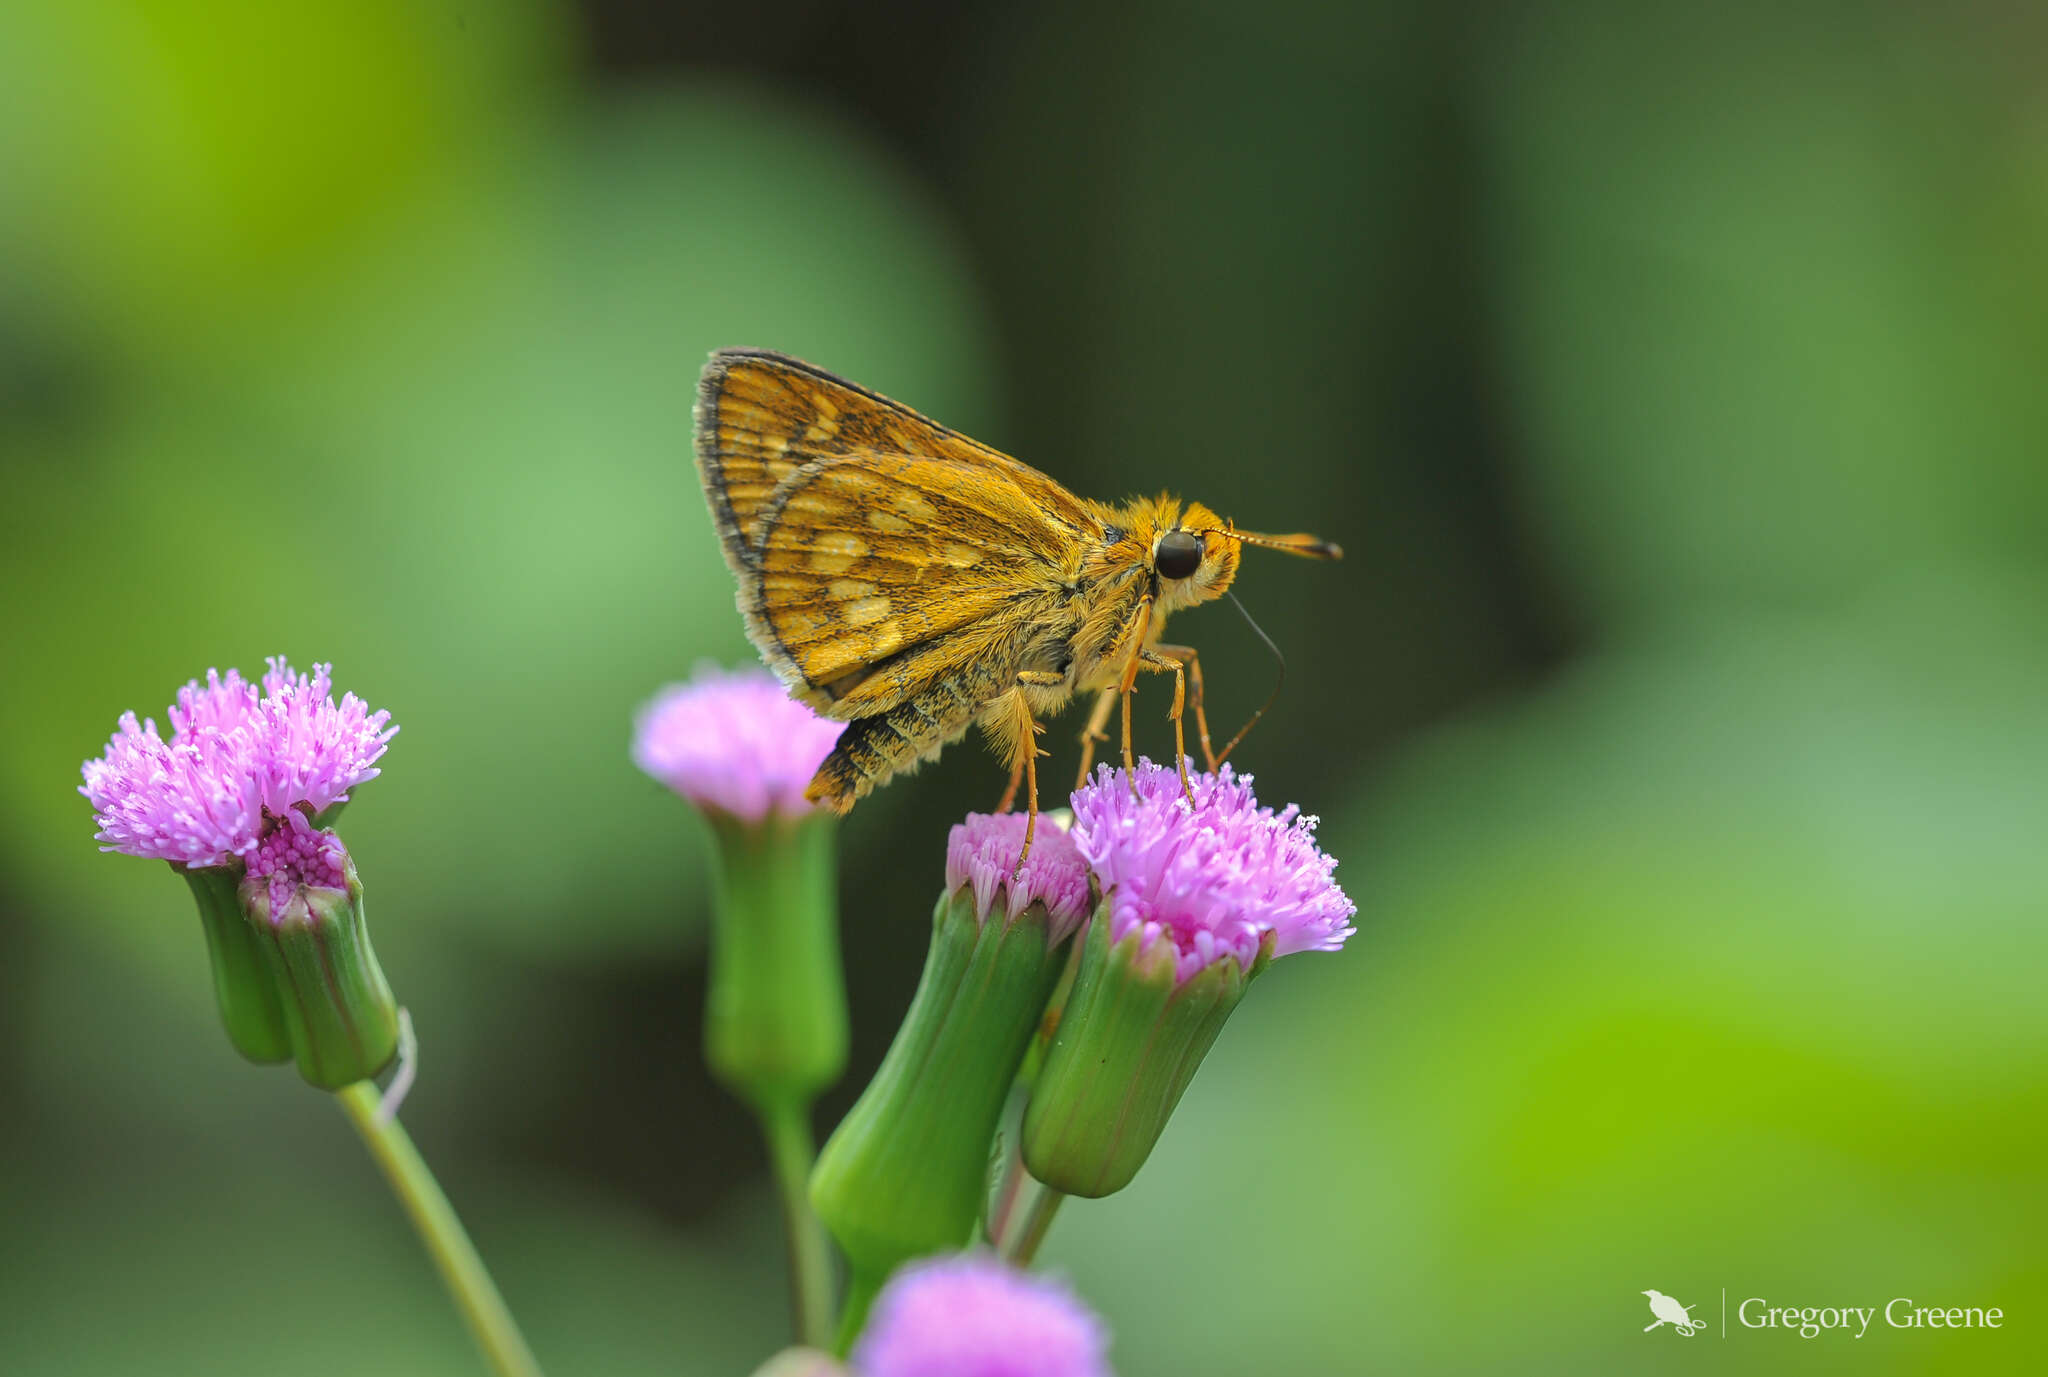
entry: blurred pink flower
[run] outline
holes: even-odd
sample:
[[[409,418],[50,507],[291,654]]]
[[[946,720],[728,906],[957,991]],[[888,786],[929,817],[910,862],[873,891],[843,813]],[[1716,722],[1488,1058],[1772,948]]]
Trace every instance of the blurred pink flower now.
[[[1027,818],[1019,813],[971,815],[950,830],[946,858],[946,885],[949,892],[972,885],[978,919],[985,920],[1000,898],[1005,917],[1014,920],[1032,901],[1043,903],[1052,919],[1050,939],[1055,944],[1071,934],[1087,916],[1090,896],[1088,874],[1083,858],[1065,829],[1044,813],[1039,816],[1030,853],[1018,878],[1012,879],[1022,847]]]
[[[1104,1324],[1061,1283],[1016,1270],[987,1254],[966,1254],[907,1265],[897,1273],[878,1296],[866,1329],[850,1356],[858,1377],[1112,1377],[1106,1354],[1110,1340]]]
[[[1112,943],[1138,931],[1141,947],[1167,940],[1176,949],[1176,979],[1183,982],[1210,964],[1231,956],[1249,970],[1269,933],[1275,957],[1308,950],[1337,950],[1355,930],[1350,921],[1357,910],[1331,877],[1337,862],[1315,845],[1315,818],[1301,816],[1294,804],[1277,813],[1258,804],[1248,776],[1238,777],[1227,764],[1218,774],[1192,774],[1193,809],[1183,797],[1177,772],[1143,760],[1136,771],[1137,797],[1122,771],[1105,765],[1073,797],[1073,839],[1110,903]]]
[[[789,819],[812,811],[804,791],[843,730],[842,724],[827,721],[796,701],[765,670],[745,669],[729,672],[708,665],[700,668],[689,682],[666,687],[638,713],[632,755],[639,768],[698,806],[756,824],[772,813]]]

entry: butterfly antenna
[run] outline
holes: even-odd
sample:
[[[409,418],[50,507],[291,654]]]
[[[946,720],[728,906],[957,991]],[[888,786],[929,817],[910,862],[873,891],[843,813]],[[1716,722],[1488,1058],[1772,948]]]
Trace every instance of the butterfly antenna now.
[[[1335,543],[1304,533],[1278,535],[1258,533],[1230,529],[1223,533],[1243,543],[1310,558],[1325,560],[1342,560],[1343,549]]]
[[[1268,698],[1230,740],[1216,758],[1216,764],[1219,768],[1278,699],[1284,686],[1286,669],[1284,655],[1273,640],[1254,619],[1233,591],[1226,590],[1225,594],[1272,653],[1278,666],[1275,685]]]

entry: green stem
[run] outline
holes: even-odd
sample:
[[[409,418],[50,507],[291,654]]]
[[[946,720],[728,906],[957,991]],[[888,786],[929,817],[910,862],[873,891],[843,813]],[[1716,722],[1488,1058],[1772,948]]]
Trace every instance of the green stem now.
[[[1066,1197],[1064,1192],[1051,1187],[1042,1187],[1031,1206],[1027,1217],[1016,1241],[1008,1251],[1008,1258],[1019,1267],[1029,1267],[1048,1232],[1058,1208]]]
[[[832,1348],[833,1355],[845,1359],[865,1326],[871,1307],[887,1277],[850,1268],[846,1294],[841,1312],[838,1332]]]
[[[1025,1170],[1020,1156],[1012,1149],[1006,1157],[1001,1182],[985,1223],[985,1241],[993,1248],[1000,1250],[1005,1236],[1009,1232],[1025,1178]]]
[[[379,1121],[379,1094],[371,1082],[361,1081],[341,1089],[335,1095],[406,1210],[476,1340],[498,1377],[540,1377],[540,1370],[477,1252],[433,1175],[396,1119]]]
[[[811,1347],[824,1347],[832,1332],[832,1260],[824,1228],[809,1203],[808,1182],[815,1152],[807,1108],[793,1100],[760,1106],[759,1117],[773,1166],[783,1210],[798,1342]]]
[[[1024,1106],[1027,1101],[1027,1084],[1021,1076],[1010,1092],[1010,1104],[1005,1108],[1002,1122],[996,1136],[1001,1163],[992,1200],[988,1201],[983,1220],[983,1239],[990,1248],[1000,1253],[1005,1236],[1011,1227],[1027,1176],[1021,1154],[1021,1130]]]

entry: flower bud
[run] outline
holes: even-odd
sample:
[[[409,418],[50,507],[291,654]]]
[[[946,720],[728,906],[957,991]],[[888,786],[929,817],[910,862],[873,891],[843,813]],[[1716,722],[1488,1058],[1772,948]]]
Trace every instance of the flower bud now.
[[[709,815],[717,840],[716,894],[705,1017],[705,1059],[722,1084],[755,1104],[806,1103],[843,1073],[847,1050],[847,1019],[837,931],[835,820],[828,813],[750,824],[715,812]]]
[[[275,656],[258,684],[231,670],[186,683],[168,712],[172,735],[162,737],[155,722],[125,712],[100,758],[83,762],[81,791],[92,805],[103,850],[168,861],[184,877],[200,908],[223,1025],[237,1051],[258,1064],[296,1059],[308,1081],[333,1089],[368,1076],[389,1061],[396,1041],[396,1011],[362,925],[359,883],[340,841],[324,829],[359,786],[381,773],[377,766],[397,728],[351,693],[334,699],[329,664],[301,674]]]
[[[362,904],[362,888],[353,862],[334,833],[315,830],[296,809],[264,836],[237,891],[240,903],[266,962],[280,1001],[291,1052],[305,1081],[331,1091],[374,1076],[390,1063],[398,1048],[399,1026],[397,1005],[371,946]]]
[[[1144,944],[1135,932],[1112,944],[1107,900],[1089,926],[1074,987],[1035,1084],[1024,1120],[1022,1147],[1025,1164],[1036,1179],[1069,1195],[1100,1198],[1126,1186],[1150,1153],[1202,1059],[1263,962],[1247,970],[1231,956],[1203,968],[1183,984],[1175,978],[1173,953],[1165,943]]]
[[[706,1059],[720,1082],[759,1109],[805,1105],[844,1071],[848,1034],[837,926],[834,819],[805,801],[805,787],[844,729],[790,698],[773,678],[760,670],[727,672],[705,665],[688,683],[667,686],[638,715],[631,751],[638,766],[692,803],[712,827],[717,851],[705,1029]]]
[[[1066,962],[1069,940],[1086,909],[1087,883],[1079,856],[1064,832],[1041,824],[1022,875],[1013,875],[1026,821],[1017,815],[975,816],[953,829],[948,856],[948,892],[937,902],[925,969],[908,1011],[876,1075],[826,1145],[811,1179],[811,1202],[848,1257],[854,1297],[863,1301],[900,1262],[925,1254],[957,1249],[970,1240],[984,1205],[992,1141],[1010,1086]],[[849,1321],[857,1326],[859,1305],[849,1303]]]
[[[265,952],[243,910],[238,893],[244,868],[239,864],[186,868],[173,863],[187,882],[197,902],[210,957],[217,1002],[225,1030],[233,1046],[247,1059],[260,1065],[288,1061],[294,1056],[290,1032]]]
[[[1183,797],[1178,772],[1146,762],[1131,781],[1106,769],[1074,796],[1074,837],[1103,897],[1089,928],[1074,986],[1033,1086],[1020,1140],[1025,1164],[1036,1179],[1066,1194],[1100,1197],[1127,1186],[1148,1156],[1203,1058],[1250,982],[1275,956],[1308,950],[1335,950],[1349,937],[1355,908],[1330,877],[1335,865],[1313,842],[1314,819],[1260,807],[1249,786],[1226,766],[1217,774],[1196,776],[1192,807]]]

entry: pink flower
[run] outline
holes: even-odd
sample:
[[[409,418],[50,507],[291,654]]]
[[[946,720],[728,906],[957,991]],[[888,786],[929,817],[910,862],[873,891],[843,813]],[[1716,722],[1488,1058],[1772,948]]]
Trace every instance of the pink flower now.
[[[330,665],[316,665],[311,678],[294,675],[284,658],[274,657],[263,680],[264,697],[232,668],[224,677],[209,669],[204,688],[195,679],[180,690],[168,714],[173,730],[168,741],[160,736],[155,723],[126,712],[101,758],[84,762],[81,791],[94,807],[102,849],[196,867],[225,865],[253,855],[267,830],[265,814],[277,819],[302,805],[317,813],[347,799],[352,788],[380,773],[374,764],[395,732],[385,711],[372,714],[350,693],[337,705],[331,697]]]
[[[1052,920],[1049,939],[1055,944],[1071,934],[1086,917],[1090,906],[1088,871],[1082,857],[1066,830],[1046,815],[1039,815],[1031,850],[1020,875],[1013,881],[1027,820],[1022,813],[972,814],[950,830],[946,858],[946,887],[951,892],[971,884],[974,893],[977,918],[985,921],[999,900],[1006,919],[1014,919],[1034,901],[1044,904]]]
[[[792,699],[766,670],[748,669],[728,672],[706,664],[686,683],[665,687],[638,715],[632,754],[640,769],[697,805],[755,824],[772,814],[793,819],[813,810],[803,793],[843,730],[842,724],[827,721]]]
[[[175,734],[169,743],[159,737],[154,719],[139,724],[133,712],[127,712],[101,758],[84,762],[81,791],[93,806],[103,850],[166,860],[194,867],[225,865],[254,843],[261,826],[260,786],[247,767],[248,743],[245,733],[208,730]]]
[[[331,664],[314,664],[311,677],[294,673],[284,657],[270,657],[264,677],[260,750],[264,806],[277,816],[304,803],[317,815],[350,797],[351,789],[381,773],[374,766],[398,728],[388,727],[389,711],[369,712],[365,703],[349,692],[337,704],[332,695]]]
[[[1278,813],[1257,804],[1249,777],[1238,777],[1227,764],[1217,775],[1192,774],[1193,808],[1184,800],[1176,770],[1141,760],[1136,773],[1137,798],[1123,772],[1104,765],[1073,797],[1073,838],[1110,904],[1112,943],[1138,932],[1141,948],[1165,940],[1176,952],[1176,980],[1184,982],[1206,966],[1230,957],[1249,970],[1270,935],[1275,957],[1308,950],[1337,950],[1355,930],[1350,921],[1357,910],[1331,877],[1337,863],[1315,845],[1315,822],[1291,805]]]
[[[850,1356],[858,1377],[1112,1377],[1106,1356],[1110,1338],[1102,1322],[1063,1285],[1049,1279],[1020,1272],[987,1255],[969,1254],[910,1264],[898,1272],[878,1296],[867,1327]]]

